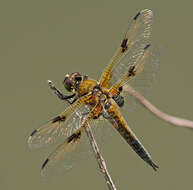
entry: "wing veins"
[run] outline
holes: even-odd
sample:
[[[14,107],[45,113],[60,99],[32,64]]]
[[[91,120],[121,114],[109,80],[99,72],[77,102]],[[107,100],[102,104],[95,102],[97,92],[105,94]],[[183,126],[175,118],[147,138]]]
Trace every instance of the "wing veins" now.
[[[152,19],[152,11],[150,10],[145,9],[145,10],[140,11],[133,19],[128,28],[128,29],[125,34],[120,46],[106,68],[100,80],[100,85],[106,88],[110,88],[111,84],[111,80],[114,74],[113,71],[116,67],[119,67],[121,61],[130,51],[134,51],[131,48],[137,45],[139,47],[138,51],[139,55],[134,55],[136,56],[140,56],[143,50],[145,44],[149,43],[149,39],[151,35]],[[141,29],[142,25],[143,26],[145,27]]]

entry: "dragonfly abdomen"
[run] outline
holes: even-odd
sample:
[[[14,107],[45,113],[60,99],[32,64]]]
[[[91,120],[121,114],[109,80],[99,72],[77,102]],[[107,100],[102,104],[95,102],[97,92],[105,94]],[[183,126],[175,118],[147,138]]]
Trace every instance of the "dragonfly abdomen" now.
[[[112,116],[108,119],[110,122],[116,129],[126,141],[132,148],[140,157],[142,159],[146,162],[156,171],[158,167],[152,160],[151,156],[150,155],[140,142],[132,131],[127,125],[123,118],[120,114],[119,110],[114,106],[112,105],[107,111],[108,114]]]

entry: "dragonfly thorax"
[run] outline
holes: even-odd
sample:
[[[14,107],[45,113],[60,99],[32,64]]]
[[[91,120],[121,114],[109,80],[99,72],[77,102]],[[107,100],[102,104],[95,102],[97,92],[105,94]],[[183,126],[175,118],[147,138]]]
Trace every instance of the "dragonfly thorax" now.
[[[97,85],[93,87],[92,93],[93,95],[97,95],[98,97],[105,98],[103,97],[109,98],[109,93],[107,89],[99,87],[101,86],[97,84]]]

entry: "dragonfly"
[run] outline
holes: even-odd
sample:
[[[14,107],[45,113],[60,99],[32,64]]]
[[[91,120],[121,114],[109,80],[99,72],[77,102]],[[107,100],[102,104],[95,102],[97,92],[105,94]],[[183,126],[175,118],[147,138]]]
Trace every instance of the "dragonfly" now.
[[[61,136],[64,142],[58,146],[55,151],[51,153],[42,165],[41,170],[46,172],[46,170],[53,166],[65,156],[70,155],[85,138],[83,138],[85,131],[83,130],[85,126],[100,118],[102,118],[111,124],[121,136],[130,146],[142,160],[143,160],[156,171],[159,167],[153,161],[150,155],[131,129],[121,113],[121,108],[127,104],[123,91],[125,90],[125,86],[131,86],[132,82],[136,80],[145,70],[147,64],[152,64],[152,55],[153,49],[151,43],[151,37],[153,14],[151,10],[145,9],[137,13],[133,18],[124,34],[120,44],[114,55],[103,72],[99,81],[92,79],[87,75],[83,75],[78,72],[74,72],[70,74],[66,74],[63,83],[66,90],[72,94],[66,96],[49,81],[49,85],[58,97],[60,99],[68,102],[68,107],[60,114],[56,116],[44,124],[39,128],[34,130],[30,135],[28,141],[29,146],[35,148],[50,144],[56,141]],[[69,156],[69,160],[74,159]]]

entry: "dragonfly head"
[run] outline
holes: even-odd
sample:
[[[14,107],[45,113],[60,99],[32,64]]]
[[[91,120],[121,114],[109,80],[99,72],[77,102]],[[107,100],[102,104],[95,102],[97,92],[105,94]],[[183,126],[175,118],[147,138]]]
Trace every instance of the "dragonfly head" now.
[[[77,72],[75,72],[69,75],[69,74],[66,75],[64,80],[63,83],[63,84],[67,91],[72,92],[74,90],[76,91],[78,87],[78,86],[82,80],[83,78],[81,74]]]

